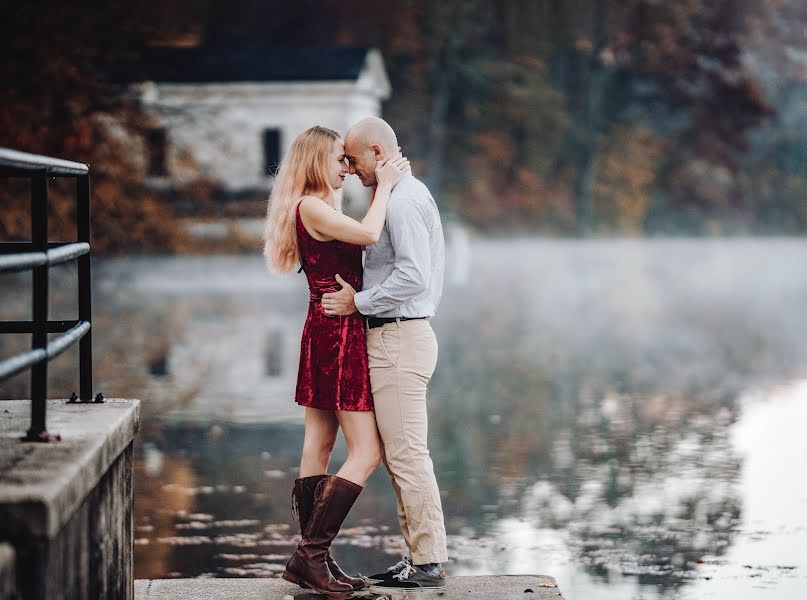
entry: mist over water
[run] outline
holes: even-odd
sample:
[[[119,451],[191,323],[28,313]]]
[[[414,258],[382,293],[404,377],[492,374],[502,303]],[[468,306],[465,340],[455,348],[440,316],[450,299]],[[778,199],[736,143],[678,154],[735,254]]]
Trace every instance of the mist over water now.
[[[764,589],[780,598],[801,598],[807,590],[807,489],[798,474],[807,452],[800,429],[807,400],[807,327],[807,242],[796,239],[695,240],[521,240],[473,240],[449,261],[446,292],[433,323],[441,347],[438,367],[430,387],[430,445],[442,492],[450,545],[449,573],[540,573],[555,576],[567,598],[758,598]],[[303,275],[281,280],[267,275],[260,257],[106,258],[95,263],[94,329],[96,388],[107,396],[141,397],[145,416],[136,449],[136,576],[277,576],[296,540],[288,501],[302,442],[302,410],[293,403],[298,343],[308,303]],[[401,550],[391,492],[383,470],[373,476],[351,515],[335,550],[342,566],[367,573],[388,566]],[[3,280],[1,291],[5,319],[26,318],[27,281],[23,276]],[[66,397],[75,387],[77,357],[70,351],[51,365],[50,396]],[[70,315],[74,272],[54,271],[52,319]],[[27,379],[18,377],[0,385],[0,397],[26,397]],[[27,341],[0,339],[4,355]],[[332,467],[346,454],[341,439]]]

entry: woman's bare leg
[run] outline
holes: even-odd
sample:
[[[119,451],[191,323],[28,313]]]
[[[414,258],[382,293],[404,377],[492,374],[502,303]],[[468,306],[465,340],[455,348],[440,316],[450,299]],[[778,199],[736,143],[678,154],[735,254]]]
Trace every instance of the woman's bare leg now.
[[[301,460],[299,477],[301,478],[317,475],[326,474],[331,455],[335,442],[339,425],[335,411],[321,410],[306,406],[304,444]]]
[[[336,416],[344,434],[348,448],[348,458],[336,474],[340,477],[362,486],[380,463],[382,455],[381,444],[373,411],[336,411]]]

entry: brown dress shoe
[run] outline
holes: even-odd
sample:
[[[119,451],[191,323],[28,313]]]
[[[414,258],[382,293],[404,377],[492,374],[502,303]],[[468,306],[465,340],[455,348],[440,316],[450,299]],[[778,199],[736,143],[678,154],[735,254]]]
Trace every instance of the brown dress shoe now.
[[[337,581],[331,573],[326,559],[330,545],[338,533],[345,518],[363,488],[354,483],[336,476],[329,475],[322,478],[317,485],[312,509],[300,543],[287,565],[282,577],[287,580],[302,586],[304,584],[317,592],[333,597],[344,597],[346,593],[355,591],[351,585]]]
[[[315,491],[319,482],[327,476],[323,474],[296,479],[292,493],[293,502],[292,507],[296,509],[299,519],[301,535],[304,532],[313,509]],[[329,550],[326,556],[326,562],[331,573],[336,580],[351,585],[353,589],[357,591],[366,587],[366,583],[363,578],[352,577],[342,571]]]

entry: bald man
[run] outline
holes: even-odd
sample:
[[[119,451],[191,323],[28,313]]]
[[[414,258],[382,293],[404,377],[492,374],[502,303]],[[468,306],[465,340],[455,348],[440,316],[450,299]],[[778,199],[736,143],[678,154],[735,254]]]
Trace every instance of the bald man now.
[[[322,295],[324,313],[334,316],[351,314],[357,310],[366,316],[367,342],[371,382],[376,418],[384,449],[384,459],[397,500],[397,512],[403,537],[410,554],[386,571],[369,577],[378,587],[402,589],[441,589],[445,587],[445,573],[440,564],[447,560],[446,537],[440,495],[427,445],[428,424],[426,400],[427,386],[436,366],[438,347],[429,319],[434,315],[442,294],[445,250],[441,219],[435,202],[426,186],[408,172],[391,191],[384,228],[377,243],[367,247],[362,292],[357,292],[337,275],[342,291]],[[392,128],[382,119],[371,117],[357,122],[346,134],[344,145],[350,173],[358,176],[366,187],[376,187],[375,169],[377,164],[398,154],[398,141]]]

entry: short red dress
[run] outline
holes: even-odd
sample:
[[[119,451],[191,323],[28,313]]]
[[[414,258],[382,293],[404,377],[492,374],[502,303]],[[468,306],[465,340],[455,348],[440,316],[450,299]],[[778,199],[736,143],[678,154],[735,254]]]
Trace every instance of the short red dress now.
[[[374,411],[369,375],[369,368],[363,317],[357,312],[349,316],[333,317],[325,315],[320,301],[323,293],[339,291],[342,286],[334,279],[337,273],[357,290],[361,290],[363,273],[361,246],[336,240],[323,242],[312,237],[305,228],[300,217],[298,203],[296,217],[296,231],[301,262],[309,284],[310,304],[302,335],[301,348],[295,400],[299,405],[326,410]]]

